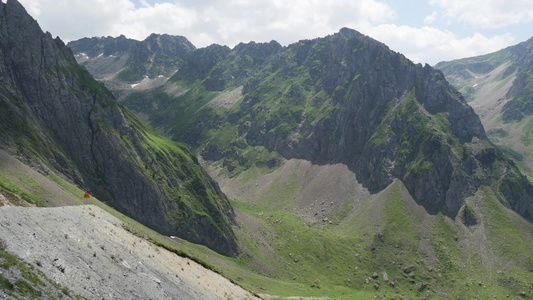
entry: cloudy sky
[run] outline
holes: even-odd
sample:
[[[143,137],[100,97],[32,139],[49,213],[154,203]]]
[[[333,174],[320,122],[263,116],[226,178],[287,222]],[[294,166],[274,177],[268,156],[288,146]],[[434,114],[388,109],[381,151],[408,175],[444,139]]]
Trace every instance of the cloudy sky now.
[[[185,36],[198,48],[215,43],[232,47],[241,42],[267,42],[275,40],[285,45],[304,39],[322,37],[339,31],[343,26],[355,29],[388,45],[391,49],[402,53],[415,62],[434,64],[441,61],[490,53],[521,42],[533,37],[533,1],[527,0],[311,0],[19,0],[39,23],[43,29],[67,42],[85,37],[124,35],[141,41],[153,32]]]

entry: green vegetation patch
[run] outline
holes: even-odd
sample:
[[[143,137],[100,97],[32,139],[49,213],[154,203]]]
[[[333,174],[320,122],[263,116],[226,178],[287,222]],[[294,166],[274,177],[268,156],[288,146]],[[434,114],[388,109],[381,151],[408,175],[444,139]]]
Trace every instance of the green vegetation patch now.
[[[443,148],[449,148],[453,158],[458,160],[462,159],[465,149],[451,132],[449,122],[445,116],[441,113],[429,116],[423,113],[419,103],[416,101],[414,88],[408,95],[404,103],[399,104],[378,127],[378,131],[373,137],[372,142],[376,145],[380,145],[383,141],[385,137],[389,137],[395,135],[399,136],[399,145],[394,166],[404,168],[409,172],[419,177],[425,172],[433,168],[432,157],[437,153],[443,151]],[[405,120],[405,125],[398,128],[406,128],[400,132],[395,131],[391,124],[394,122],[403,122],[400,120]]]
[[[513,87],[517,86],[520,87],[518,93],[514,97],[514,98],[505,104],[502,109],[503,114],[502,118],[504,122],[514,122],[522,120],[523,118],[532,114],[533,112],[533,71],[519,72],[513,84]]]
[[[185,145],[172,141],[161,136],[153,129],[145,124],[125,108],[124,113],[130,126],[138,132],[144,153],[147,157],[145,161],[134,160],[141,171],[147,174],[149,178],[164,187],[170,201],[175,207],[179,207],[178,213],[174,214],[169,213],[167,217],[169,222],[177,224],[181,228],[187,228],[191,226],[190,222],[197,222],[201,218],[207,218],[219,235],[230,241],[232,241],[230,223],[225,211],[230,207],[224,195],[219,192],[214,182],[201,167],[198,162]]]
[[[0,192],[3,192],[9,199],[15,203],[20,203],[18,197],[23,200],[34,205],[43,207],[48,205],[42,196],[49,193],[36,183],[31,177],[21,174],[17,175],[12,172],[3,169],[0,173]]]
[[[522,132],[523,134],[521,138],[520,139],[523,145],[528,146],[532,145],[533,143],[533,118],[529,119],[529,121],[528,119],[524,125],[522,125]]]

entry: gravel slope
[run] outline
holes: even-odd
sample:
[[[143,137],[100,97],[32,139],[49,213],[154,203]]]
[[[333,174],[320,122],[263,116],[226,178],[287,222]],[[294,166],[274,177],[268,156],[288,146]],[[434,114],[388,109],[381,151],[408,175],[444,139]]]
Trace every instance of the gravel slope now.
[[[0,237],[7,242],[8,251],[33,264],[50,278],[62,285],[68,287],[75,293],[90,299],[253,299],[253,295],[232,283],[220,275],[206,269],[189,259],[181,257],[134,235],[124,229],[121,221],[95,206],[74,206],[54,208],[18,207],[0,206]]]

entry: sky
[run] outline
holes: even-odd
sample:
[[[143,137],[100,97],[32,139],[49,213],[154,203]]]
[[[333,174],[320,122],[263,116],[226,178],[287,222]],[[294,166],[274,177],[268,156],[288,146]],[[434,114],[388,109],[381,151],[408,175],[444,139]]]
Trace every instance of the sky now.
[[[354,29],[383,43],[417,63],[426,63],[433,65],[439,62],[491,53],[527,40],[533,36],[533,1],[529,0],[329,0],[104,0],[18,0],[38,22],[43,30],[67,42],[86,37],[124,35],[129,38],[143,40],[152,33],[179,35],[184,36],[198,48],[209,46],[214,43],[233,47],[241,42],[268,42],[275,40],[285,46],[303,39],[312,39],[334,34],[344,27]]]

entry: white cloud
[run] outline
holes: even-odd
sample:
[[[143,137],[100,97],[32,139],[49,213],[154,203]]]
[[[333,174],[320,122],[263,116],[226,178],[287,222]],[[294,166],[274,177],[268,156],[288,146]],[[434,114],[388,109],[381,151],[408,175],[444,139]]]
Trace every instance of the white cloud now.
[[[118,20],[122,19],[123,15],[134,8],[134,4],[127,0],[115,0],[111,1],[101,0],[82,1],[64,0],[20,0],[30,14],[37,19],[43,30],[50,31],[53,35],[57,35],[66,40],[75,39],[87,36],[98,36],[110,33],[110,30]]]
[[[196,25],[197,21],[197,13],[194,11],[175,4],[168,3],[156,4],[153,6],[146,6],[146,2],[141,8],[126,10],[118,21],[110,26],[109,30],[113,36],[122,34],[135,39],[142,40],[152,33],[165,33],[179,35],[184,35],[184,32]]]
[[[467,1],[463,0],[431,0],[430,3],[434,5],[439,6],[445,9],[445,15],[452,19],[456,19],[467,24],[478,26],[482,28],[500,28],[522,22],[529,22],[533,21],[533,1],[515,0],[471,0]]]
[[[165,33],[184,36],[199,48],[215,43],[232,47],[240,42],[268,42],[274,39],[285,45],[304,39],[322,37],[336,32],[343,27],[349,27],[371,36],[417,62],[435,63],[439,61],[487,53],[508,46],[513,40],[513,35],[500,33],[489,37],[487,30],[482,33],[468,32],[457,33],[435,28],[436,24],[450,24],[460,21],[478,28],[499,27],[518,22],[531,22],[533,18],[533,1],[499,0],[430,0],[434,12],[425,11],[424,27],[413,27],[390,24],[394,22],[407,22],[399,19],[399,15],[384,0],[288,0],[265,0],[261,1],[245,0],[171,0],[158,4],[145,0],[136,0],[137,6],[130,0],[19,0],[38,21],[43,29],[61,37],[66,42],[84,37],[124,35],[141,41],[152,33]]]
[[[124,34],[129,37],[142,40],[151,33],[167,33],[185,36],[198,46],[206,46],[212,43],[224,44],[232,46],[240,42],[277,40],[283,44],[294,42],[300,39],[313,38],[333,33],[346,26],[357,27],[362,24],[375,24],[395,18],[395,13],[388,5],[377,0],[332,0],[328,1],[316,0],[276,0],[260,1],[238,0],[180,1],[151,5],[145,0],[140,0],[140,7],[136,7],[131,0],[20,0],[32,15],[37,18],[43,29],[49,31],[67,41],[89,36],[99,36]]]
[[[203,19],[209,20],[209,25],[216,30],[218,37],[217,42],[231,46],[240,42],[255,41],[269,41],[274,39],[283,44],[295,42],[301,39],[312,38],[330,34],[349,24],[355,25],[359,23],[376,23],[391,19],[394,15],[394,11],[387,5],[373,0],[354,1],[346,0],[333,0],[329,1],[315,0],[293,0],[247,1],[231,0],[226,2],[217,1],[202,10]]]
[[[475,56],[497,51],[509,45],[513,42],[513,37],[509,34],[498,35],[489,38],[479,33],[473,33],[470,37],[460,38],[450,31],[445,31],[432,27],[425,26],[421,28],[417,28],[406,26],[399,26],[391,24],[385,24],[369,28],[367,34],[380,41],[386,44],[393,50],[402,53],[412,60],[417,63],[425,63],[434,64],[441,61],[450,60],[459,58]]]
[[[438,14],[437,12],[433,12],[432,14],[424,18],[424,24],[429,25],[433,24],[436,20],[438,16]]]

